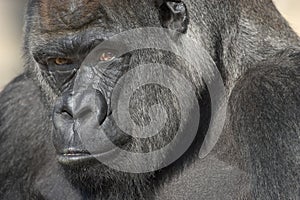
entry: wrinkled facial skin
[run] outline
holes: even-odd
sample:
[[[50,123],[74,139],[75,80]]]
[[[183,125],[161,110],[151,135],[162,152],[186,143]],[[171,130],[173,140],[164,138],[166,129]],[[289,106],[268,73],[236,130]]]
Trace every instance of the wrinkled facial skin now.
[[[78,69],[80,65],[88,53],[98,44],[109,37],[123,31],[139,27],[150,26],[160,26],[157,12],[154,2],[148,2],[112,1],[46,1],[33,1],[34,7],[35,5],[38,17],[33,19],[28,19],[30,25],[28,25],[30,33],[25,46],[30,48],[29,50],[36,62],[41,66],[36,70],[40,72],[39,68],[46,69],[39,74],[44,78],[47,77],[47,82],[44,86],[48,93],[52,92],[50,99],[66,88],[61,89],[74,75],[73,71]],[[55,65],[53,58],[66,58],[70,60],[69,65],[62,65],[63,67]],[[139,4],[139,12],[136,11],[135,6]],[[52,72],[49,79],[48,71]],[[148,16],[146,19],[144,16]]]
[[[112,160],[114,147],[110,146],[107,138],[117,146],[127,151],[145,153],[164,147],[174,137],[180,118],[180,113],[178,109],[178,100],[167,91],[156,87],[145,87],[135,93],[137,97],[133,97],[130,105],[132,117],[136,123],[141,125],[149,123],[148,115],[140,111],[157,103],[162,103],[166,107],[168,119],[162,134],[148,139],[137,139],[124,133],[115,123],[112,117],[111,94],[114,87],[123,74],[141,63],[155,62],[181,66],[183,62],[170,53],[151,50],[138,50],[115,58],[114,49],[101,51],[95,58],[98,62],[113,61],[109,68],[98,68],[98,74],[88,68],[79,73],[82,62],[90,52],[99,44],[114,35],[127,30],[144,27],[160,27],[184,33],[188,30],[188,9],[181,1],[166,3],[155,1],[147,1],[133,0],[129,1],[111,0],[102,1],[96,0],[78,0],[56,1],[41,0],[28,6],[36,6],[37,17],[28,21],[29,35],[25,45],[32,56],[31,64],[33,73],[37,74],[37,80],[42,86],[51,115],[54,127],[53,136],[53,144],[56,150],[58,162],[66,169],[66,173],[72,173],[76,170],[76,177],[72,175],[72,179],[75,183],[77,178],[84,182],[81,177],[85,177],[87,182],[92,177],[99,177],[100,183],[103,177],[122,180],[134,177],[133,179],[140,181],[148,176],[131,175],[112,170],[97,161],[82,141],[82,130],[88,131],[91,126],[84,126],[88,122],[95,122],[92,126],[102,130],[108,138],[104,137],[99,141],[96,153],[100,155],[110,153],[108,157]],[[75,86],[81,85],[84,89],[79,90]],[[90,78],[97,76],[96,80]]]
[[[112,36],[127,30],[144,27],[159,27],[170,28],[182,32],[187,31],[188,21],[187,11],[183,9],[182,13],[172,9],[174,2],[168,7],[161,1],[114,1],[97,1],[99,0],[87,1],[80,0],[74,1],[51,1],[44,0],[40,1],[32,1],[28,7],[36,7],[35,10],[37,16],[27,20],[28,37],[26,37],[25,46],[33,59],[28,62],[34,62],[35,70],[40,78],[44,88],[47,94],[51,93],[48,97],[52,104],[57,95],[66,90],[68,86],[82,62],[91,51],[95,47]],[[62,62],[58,66],[56,61]],[[44,79],[47,79],[45,84]],[[61,58],[66,60],[59,60]]]

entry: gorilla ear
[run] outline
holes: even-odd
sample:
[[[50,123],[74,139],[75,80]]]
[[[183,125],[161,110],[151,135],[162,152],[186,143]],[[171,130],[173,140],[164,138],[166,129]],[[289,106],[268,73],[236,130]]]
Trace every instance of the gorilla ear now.
[[[168,1],[163,1],[159,6],[160,13],[160,17],[161,25],[165,28],[166,28],[177,31],[182,33],[186,33],[187,29],[188,29],[189,19],[187,7],[182,1],[176,0],[170,1],[172,0],[166,0]]]

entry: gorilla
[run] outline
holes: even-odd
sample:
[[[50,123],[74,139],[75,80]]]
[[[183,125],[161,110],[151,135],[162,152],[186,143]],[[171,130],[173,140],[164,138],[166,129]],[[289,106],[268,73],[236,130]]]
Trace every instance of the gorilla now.
[[[52,200],[57,199],[131,200],[136,199],[213,199],[291,199],[296,200],[300,197],[300,42],[297,35],[275,8],[271,0],[115,0],[28,0],[25,20],[24,53],[25,71],[5,87],[0,96],[0,199]]]

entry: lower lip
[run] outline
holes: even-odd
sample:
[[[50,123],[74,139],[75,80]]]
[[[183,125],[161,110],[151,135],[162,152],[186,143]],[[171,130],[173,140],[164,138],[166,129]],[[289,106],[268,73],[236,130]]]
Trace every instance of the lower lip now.
[[[83,153],[75,154],[62,154],[57,157],[60,164],[67,165],[76,164],[89,161],[94,160],[101,157],[101,158],[106,159],[113,159],[117,152],[116,149],[113,149],[109,151],[103,153],[97,154],[92,155]]]

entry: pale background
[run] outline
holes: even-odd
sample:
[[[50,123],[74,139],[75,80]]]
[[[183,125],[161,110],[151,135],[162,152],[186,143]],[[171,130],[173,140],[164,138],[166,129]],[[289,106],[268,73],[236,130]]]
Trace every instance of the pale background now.
[[[22,36],[22,20],[24,4],[24,0],[0,0],[0,90],[14,77],[22,72],[22,54],[21,50]],[[290,23],[291,26],[300,34],[300,0],[274,0],[278,8],[283,14]]]

